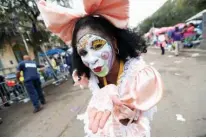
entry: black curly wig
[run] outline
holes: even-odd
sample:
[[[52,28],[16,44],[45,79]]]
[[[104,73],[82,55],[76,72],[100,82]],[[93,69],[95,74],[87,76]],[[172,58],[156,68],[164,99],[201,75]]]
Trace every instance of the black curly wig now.
[[[92,30],[99,31],[108,36],[111,38],[115,38],[117,43],[117,46],[119,50],[119,55],[118,53],[117,58],[124,61],[125,62],[128,58],[128,57],[132,58],[133,57],[138,57],[140,54],[144,45],[144,42],[140,36],[131,30],[127,29],[121,29],[116,27],[110,22],[103,17],[95,17],[91,15],[90,16],[86,16],[78,20],[75,26],[73,33],[72,39],[73,55],[72,57],[73,69],[77,69],[78,76],[81,76],[84,72],[89,79],[90,75],[90,69],[84,65],[82,61],[80,56],[78,54],[76,46],[77,42],[77,35],[78,31],[87,27],[91,28]]]

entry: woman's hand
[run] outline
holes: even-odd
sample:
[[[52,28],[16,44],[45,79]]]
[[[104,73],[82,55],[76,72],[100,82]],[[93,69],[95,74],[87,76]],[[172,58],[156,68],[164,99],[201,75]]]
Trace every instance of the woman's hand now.
[[[103,111],[98,111],[98,109],[94,108],[90,108],[88,109],[89,123],[89,128],[94,134],[97,133],[97,132],[99,128],[102,129],[103,129],[107,121],[111,114],[111,111],[107,110]],[[117,105],[119,106],[123,105],[123,104],[117,96],[110,96],[113,103],[113,106]]]
[[[91,108],[91,110],[90,108],[88,113],[89,117],[89,128],[94,134],[97,133],[97,132],[99,128],[102,129],[104,128],[106,122],[110,116],[111,114],[111,112],[107,110],[103,112],[104,111],[99,111],[95,108]]]
[[[80,85],[79,86],[83,89],[85,87],[87,87],[89,82],[88,79],[84,73],[83,75],[79,77],[77,74],[77,70],[74,70],[72,74],[73,79],[75,83],[74,86]]]

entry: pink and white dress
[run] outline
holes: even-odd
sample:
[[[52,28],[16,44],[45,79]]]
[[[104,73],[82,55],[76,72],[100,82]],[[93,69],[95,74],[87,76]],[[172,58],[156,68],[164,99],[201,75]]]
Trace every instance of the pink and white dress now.
[[[107,121],[103,129],[99,129],[97,133],[93,134],[88,128],[89,123],[88,114],[87,110],[84,114],[78,116],[77,119],[83,120],[84,124],[84,130],[87,136],[120,136],[118,137],[128,136],[132,137],[145,136],[147,137],[150,136],[150,122],[153,118],[153,115],[157,110],[156,104],[160,101],[163,91],[163,87],[160,75],[154,68],[145,64],[141,57],[139,58],[132,58],[127,61],[124,65],[124,69],[122,73],[117,86],[112,84],[110,84],[100,89],[98,85],[99,82],[97,77],[92,73],[90,78],[87,83],[89,88],[92,92],[92,96],[88,106],[90,108],[95,108],[99,110],[99,111],[103,111],[107,110],[111,111],[111,115]],[[125,104],[125,106],[118,106],[114,105],[109,95],[117,95]],[[129,121],[125,124],[119,121],[124,119]],[[127,105],[132,105],[136,109],[130,109]]]

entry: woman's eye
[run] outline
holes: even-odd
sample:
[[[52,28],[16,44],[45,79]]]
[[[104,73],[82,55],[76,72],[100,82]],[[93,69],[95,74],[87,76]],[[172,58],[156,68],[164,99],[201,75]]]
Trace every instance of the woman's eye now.
[[[106,43],[106,41],[104,40],[96,40],[94,41],[93,41],[92,45],[92,49],[97,50],[101,49]]]
[[[86,56],[87,52],[86,50],[80,50],[79,53],[80,56]]]
[[[94,49],[96,50],[100,49],[103,45],[101,44],[99,44],[95,46]]]

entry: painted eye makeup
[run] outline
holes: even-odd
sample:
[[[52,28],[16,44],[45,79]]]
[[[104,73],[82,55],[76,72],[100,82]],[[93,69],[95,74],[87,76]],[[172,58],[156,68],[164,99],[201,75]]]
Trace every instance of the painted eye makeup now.
[[[79,52],[78,52],[80,56],[86,56],[88,52],[86,50],[82,49],[83,50],[79,50]]]
[[[97,50],[101,49],[106,43],[106,41],[101,39],[97,39],[99,40],[94,40],[92,43],[92,49]]]

